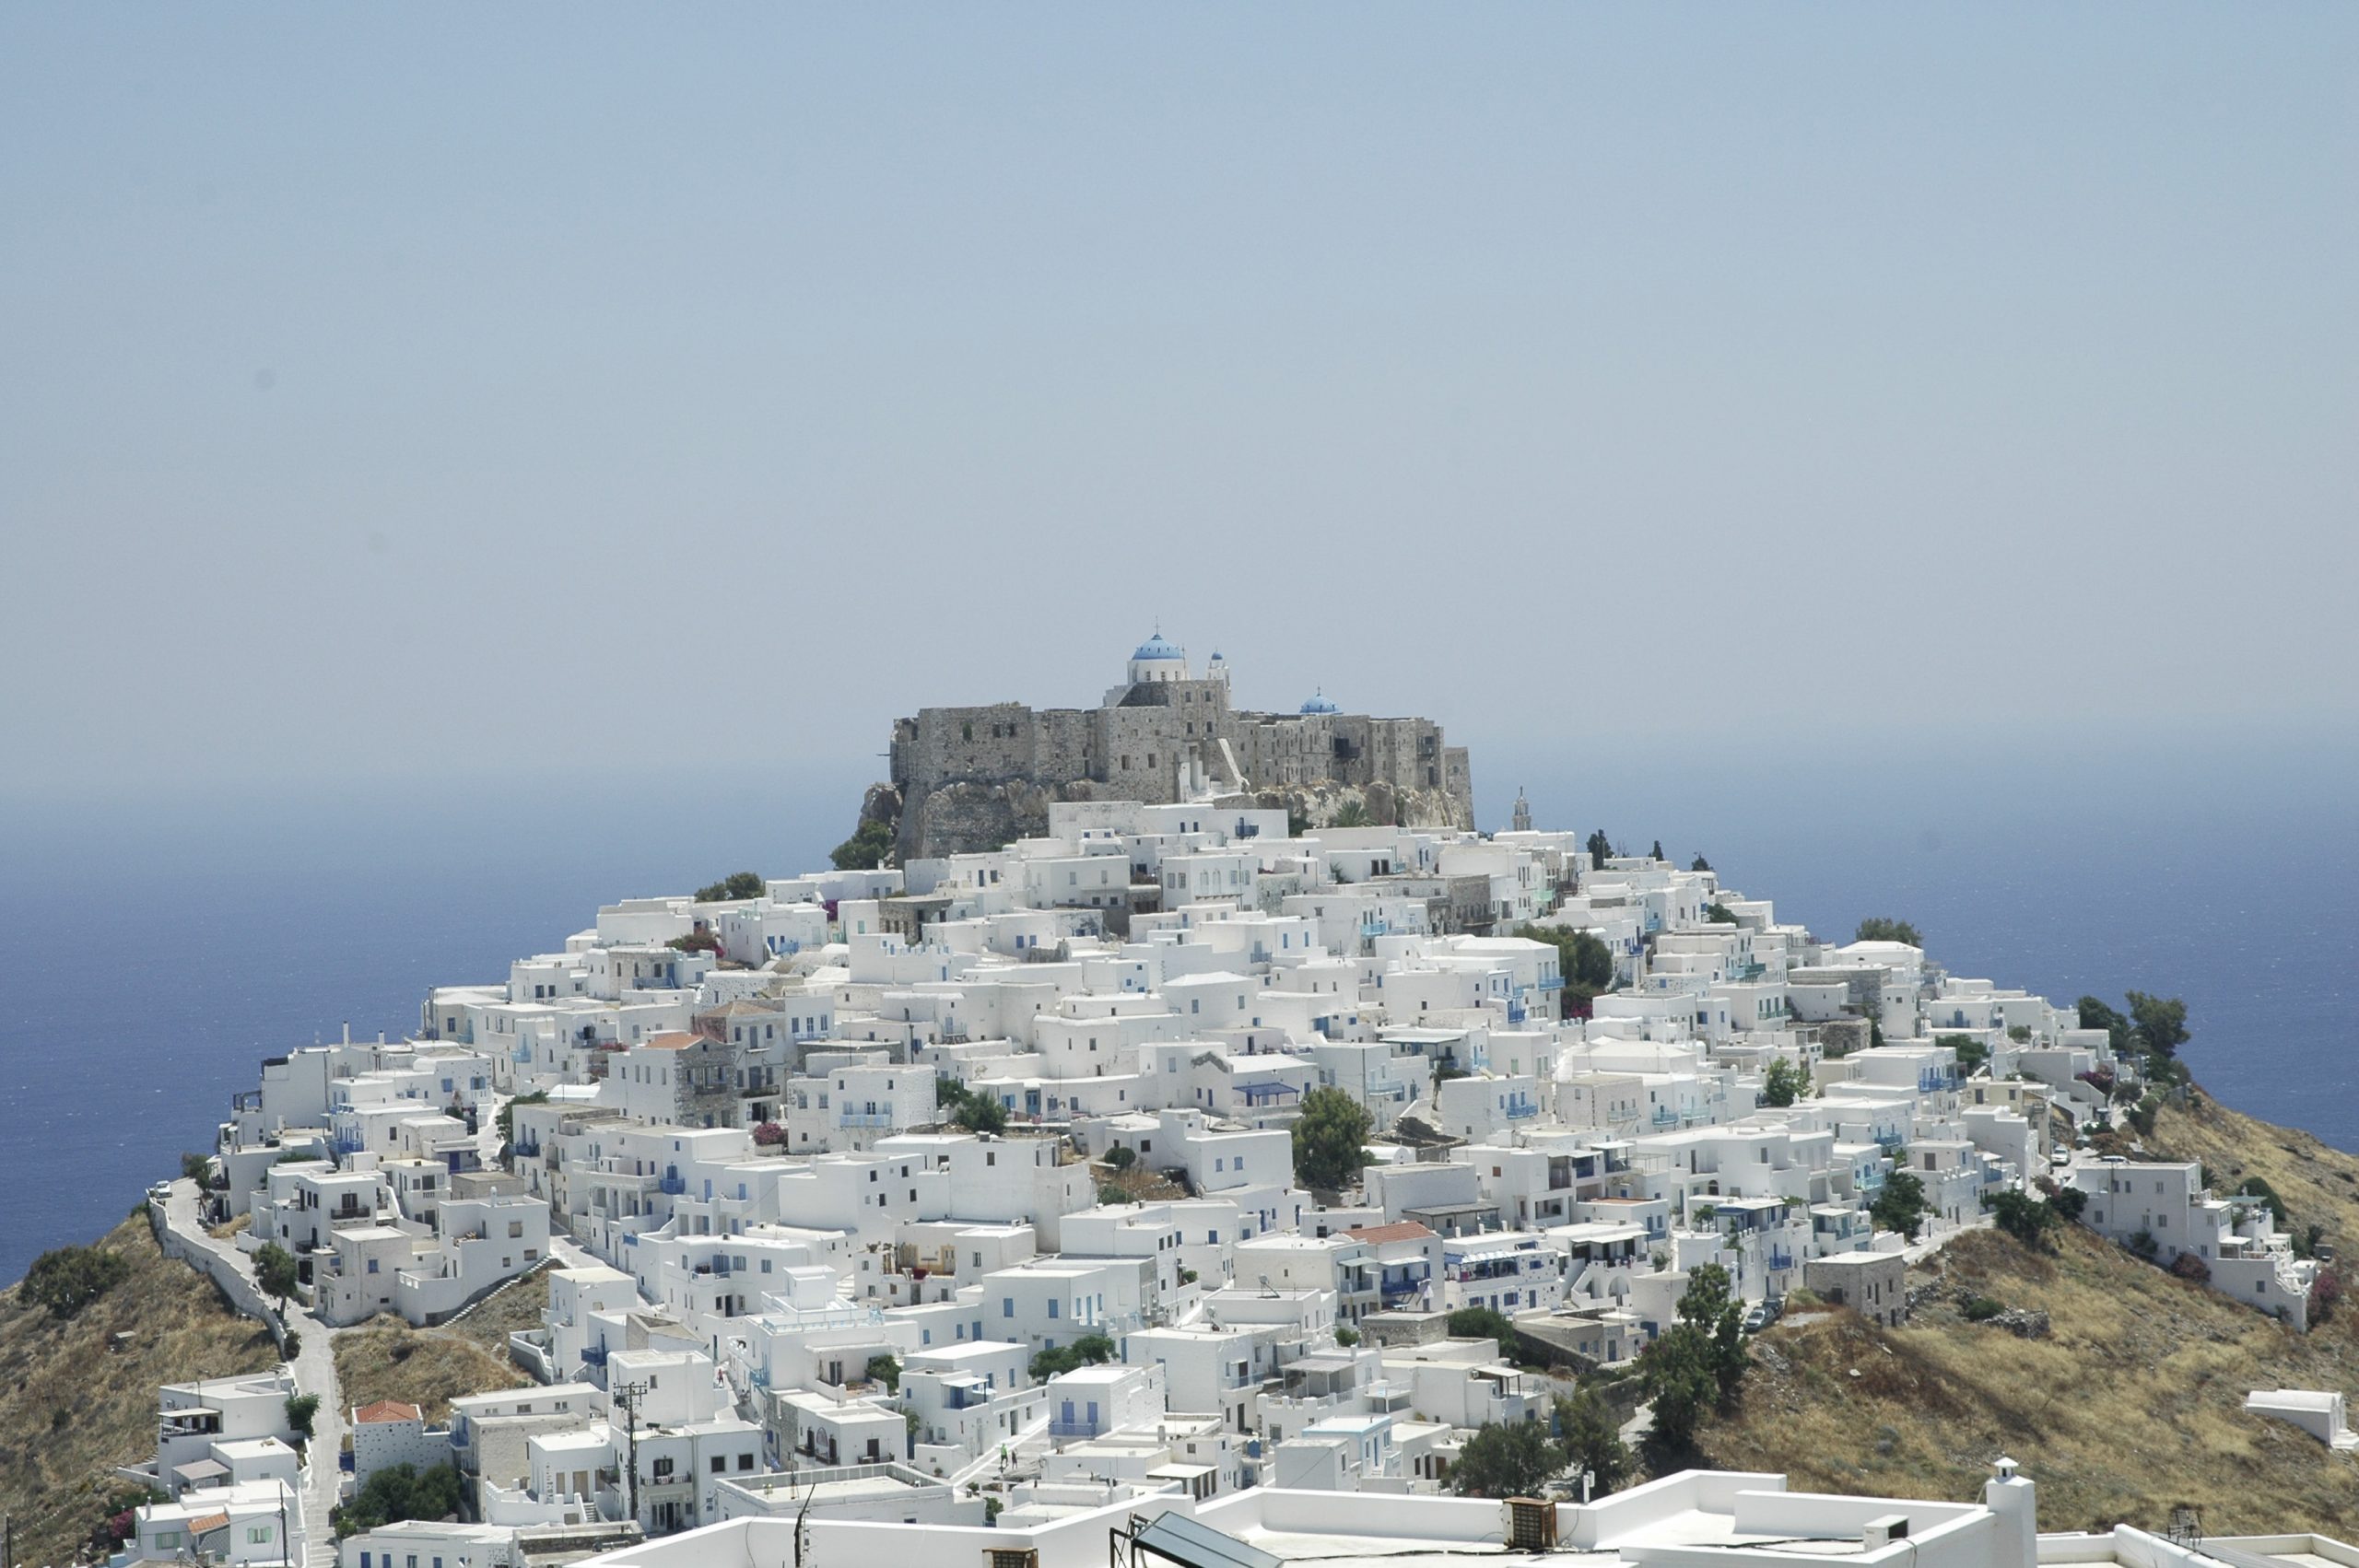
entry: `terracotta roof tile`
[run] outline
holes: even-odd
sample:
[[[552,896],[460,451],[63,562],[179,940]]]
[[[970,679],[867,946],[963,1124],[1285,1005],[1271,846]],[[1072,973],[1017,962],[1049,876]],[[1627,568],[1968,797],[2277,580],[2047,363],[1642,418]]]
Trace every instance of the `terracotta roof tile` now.
[[[1352,1228],[1346,1234],[1361,1241],[1379,1243],[1426,1238],[1436,1234],[1426,1225],[1413,1220],[1376,1226]]]
[[[376,1401],[354,1411],[353,1420],[356,1424],[423,1420],[417,1405],[387,1399]]]

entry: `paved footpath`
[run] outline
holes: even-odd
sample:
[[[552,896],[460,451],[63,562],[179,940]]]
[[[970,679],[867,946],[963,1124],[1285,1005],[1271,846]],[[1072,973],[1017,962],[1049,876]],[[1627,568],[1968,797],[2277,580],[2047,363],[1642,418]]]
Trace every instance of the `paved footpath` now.
[[[332,1568],[336,1560],[330,1522],[342,1476],[339,1456],[347,1422],[334,1364],[334,1336],[343,1331],[321,1321],[306,1305],[289,1301],[286,1310],[286,1327],[299,1337],[297,1358],[289,1363],[299,1392],[320,1396],[310,1449],[311,1461],[302,1469],[301,1506],[307,1547],[304,1568]],[[212,1237],[199,1220],[195,1183],[185,1178],[174,1181],[165,1205],[167,1227],[183,1242],[224,1258],[249,1281],[253,1277],[251,1257],[235,1246],[235,1240]]]

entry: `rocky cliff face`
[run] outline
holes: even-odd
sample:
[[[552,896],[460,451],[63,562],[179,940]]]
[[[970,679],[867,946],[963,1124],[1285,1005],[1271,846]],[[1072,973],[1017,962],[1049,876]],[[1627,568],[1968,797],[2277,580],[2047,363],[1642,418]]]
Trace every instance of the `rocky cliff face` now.
[[[1049,786],[1021,780],[990,784],[964,781],[946,784],[907,802],[889,784],[872,785],[863,804],[862,818],[895,825],[898,861],[995,850],[1018,838],[1046,835],[1052,802],[1121,798],[1119,793],[1086,778]],[[1366,787],[1325,784],[1263,790],[1248,796],[1223,797],[1215,806],[1281,809],[1314,828],[1344,825],[1472,828],[1471,813],[1445,790],[1401,789],[1378,781]]]
[[[1025,780],[996,784],[957,782],[938,788],[905,804],[898,824],[897,858],[901,861],[996,849],[1017,838],[1045,835],[1048,830],[1048,807],[1053,800],[1088,797],[1050,790]]]
[[[1472,813],[1446,790],[1432,789],[1401,789],[1380,781],[1364,787],[1331,784],[1285,787],[1256,791],[1255,803],[1266,809],[1285,809],[1292,819],[1308,823],[1311,829],[1337,825],[1392,825],[1439,828],[1473,828]]]

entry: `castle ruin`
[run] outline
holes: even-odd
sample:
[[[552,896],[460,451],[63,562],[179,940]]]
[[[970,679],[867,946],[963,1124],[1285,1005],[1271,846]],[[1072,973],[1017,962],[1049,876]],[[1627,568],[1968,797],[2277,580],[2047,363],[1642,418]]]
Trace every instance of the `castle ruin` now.
[[[1280,806],[1317,825],[1344,817],[1374,825],[1472,827],[1471,770],[1466,748],[1446,745],[1441,727],[1428,720],[1346,714],[1320,694],[1292,713],[1239,712],[1229,705],[1229,669],[1216,651],[1200,674],[1159,632],[1132,653],[1123,680],[1094,708],[1035,708],[1017,703],[925,709],[896,722],[890,748],[891,788],[872,791],[865,815],[898,819],[896,850],[900,860],[994,849],[1018,837],[1046,834],[1048,804],[1059,801],[1126,800],[1157,804],[1196,801]]]

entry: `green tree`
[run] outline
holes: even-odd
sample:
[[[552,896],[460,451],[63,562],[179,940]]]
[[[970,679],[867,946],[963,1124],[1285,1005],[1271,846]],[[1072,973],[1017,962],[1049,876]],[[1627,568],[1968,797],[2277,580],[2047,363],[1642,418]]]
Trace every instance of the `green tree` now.
[[[1339,1324],[1334,1328],[1334,1337],[1338,1344],[1348,1348],[1360,1344],[1361,1335],[1357,1329],[1350,1326]]]
[[[1128,1145],[1117,1145],[1109,1151],[1105,1158],[1105,1163],[1117,1171],[1127,1170],[1135,1164],[1137,1155],[1134,1149]]]
[[[182,1153],[182,1175],[183,1178],[193,1180],[201,1187],[209,1183],[212,1167],[212,1156],[206,1154],[190,1152]]]
[[[1449,1475],[1453,1490],[1462,1495],[1502,1498],[1535,1495],[1563,1468],[1564,1457],[1538,1421],[1485,1423],[1465,1444]]]
[[[1660,838],[1653,840],[1650,852],[1650,859],[1661,862],[1667,859],[1665,855]]]
[[[1954,1052],[1961,1076],[1969,1076],[1989,1061],[1989,1048],[1987,1044],[1972,1036],[1962,1034],[1944,1034],[1936,1036],[1933,1043],[1937,1046],[1949,1047]]]
[[[901,1364],[897,1357],[888,1352],[872,1355],[865,1363],[865,1375],[869,1381],[883,1384],[890,1394],[897,1394],[902,1372]]]
[[[1875,1223],[1914,1241],[1921,1225],[1925,1211],[1923,1184],[1917,1176],[1904,1168],[1896,1168],[1888,1176],[1869,1211]]]
[[[2126,994],[2131,1024],[2131,1035],[2139,1047],[2153,1057],[2170,1059],[2190,1036],[2186,1026],[2187,1009],[2181,999],[2165,999],[2133,990]]]
[[[2116,1055],[2124,1054],[2128,1044],[2130,1026],[2130,1020],[2095,996],[2084,995],[2078,1000],[2079,1026],[2083,1029],[2105,1029],[2109,1036],[2109,1047]]]
[[[766,891],[767,883],[761,876],[752,872],[742,872],[730,875],[722,881],[699,888],[694,896],[698,902],[740,901],[758,897]]]
[[[2048,1234],[2061,1223],[2056,1211],[2047,1202],[2021,1190],[2005,1190],[1994,1196],[1989,1207],[1998,1228],[2035,1252],[2045,1248]]]
[[[1739,917],[1720,902],[1715,901],[1706,910],[1707,920],[1712,923],[1733,925],[1741,924]]]
[[[1029,1363],[1030,1375],[1037,1383],[1075,1369],[1086,1364],[1101,1364],[1112,1361],[1116,1352],[1112,1340],[1102,1334],[1084,1335],[1068,1345],[1036,1352]]]
[[[1295,1172],[1305,1187],[1335,1190],[1344,1188],[1356,1179],[1365,1161],[1363,1143],[1371,1129],[1371,1118],[1365,1107],[1340,1087],[1315,1087],[1302,1098],[1300,1113],[1292,1129]]]
[[[962,1096],[953,1112],[952,1119],[957,1125],[972,1132],[996,1134],[1003,1132],[1007,1124],[1007,1111],[999,1100],[985,1094],[969,1093]]]
[[[119,1253],[97,1246],[69,1246],[46,1251],[35,1259],[19,1286],[19,1299],[46,1308],[54,1320],[68,1320],[120,1283],[131,1270],[129,1261]]]
[[[1806,1093],[1809,1085],[1808,1075],[1802,1069],[1781,1057],[1771,1061],[1764,1075],[1763,1097],[1768,1106],[1783,1108],[1792,1106],[1798,1097]]]
[[[1692,1270],[1688,1285],[1678,1304],[1678,1319],[1640,1355],[1640,1386],[1653,1403],[1655,1428],[1663,1442],[1675,1448],[1691,1445],[1698,1421],[1708,1407],[1732,1397],[1748,1364],[1743,1332],[1741,1305],[1732,1293],[1727,1270],[1708,1263]]]
[[[438,1521],[455,1516],[460,1510],[463,1486],[455,1465],[435,1465],[420,1470],[406,1463],[374,1470],[352,1500],[332,1511],[331,1523],[338,1536],[350,1537],[399,1520]]]
[[[1732,1393],[1748,1363],[1743,1341],[1742,1303],[1733,1293],[1731,1278],[1726,1270],[1716,1264],[1703,1264],[1691,1270],[1689,1283],[1678,1305],[1680,1318],[1706,1332],[1712,1346],[1712,1369],[1722,1396]]]
[[[288,1300],[294,1294],[299,1284],[299,1270],[297,1260],[288,1250],[276,1242],[265,1242],[254,1253],[252,1262],[255,1282],[262,1293],[277,1300],[283,1314]]]
[[[1590,859],[1592,870],[1603,870],[1607,860],[1613,856],[1612,845],[1602,828],[1593,831],[1587,839],[1585,848]]]
[[[830,860],[837,870],[868,870],[884,866],[893,853],[894,833],[890,825],[875,819],[865,819],[858,825],[853,835],[831,851]]]
[[[1336,811],[1331,820],[1330,825],[1336,828],[1359,828],[1376,825],[1364,803],[1357,801],[1347,801]]]
[[[1673,1450],[1690,1446],[1703,1413],[1715,1404],[1719,1391],[1711,1338],[1693,1325],[1682,1321],[1672,1325],[1641,1352],[1637,1365],[1640,1388],[1652,1406],[1654,1437]]]
[[[1458,1339],[1491,1339],[1497,1342],[1503,1355],[1513,1356],[1517,1343],[1516,1332],[1508,1319],[1496,1309],[1486,1306],[1472,1306],[1453,1310],[1448,1316],[1448,1330],[1450,1337]]]
[[[1568,1466],[1576,1471],[1586,1469],[1592,1478],[1592,1496],[1601,1496],[1618,1489],[1634,1470],[1634,1457],[1620,1434],[1620,1423],[1613,1408],[1595,1387],[1583,1385],[1569,1398],[1558,1397],[1554,1403],[1555,1421]]]
[[[1615,962],[1611,948],[1593,931],[1565,927],[1525,924],[1517,928],[1513,935],[1555,946],[1559,954],[1559,971],[1567,999],[1585,1000],[1612,988],[1615,977]]]
[[[1573,971],[1566,978],[1600,992],[1611,989],[1615,982],[1616,969],[1614,955],[1604,941],[1593,931],[1583,930],[1575,932],[1572,945],[1574,960]]]
[[[1859,922],[1854,940],[1858,942],[1893,942],[1921,948],[1923,943],[1917,928],[1908,921],[1884,917],[1871,917]]]
[[[515,1096],[501,1106],[495,1117],[497,1129],[503,1142],[513,1142],[513,1114],[516,1106],[547,1103],[548,1095],[546,1091],[535,1091],[525,1094]]]
[[[1691,871],[1696,872],[1710,872],[1713,869],[1702,852],[1698,851],[1695,856],[1691,864]]]
[[[307,1441],[314,1435],[315,1418],[321,1403],[321,1397],[316,1393],[290,1396],[284,1402],[285,1412],[289,1429]]]

